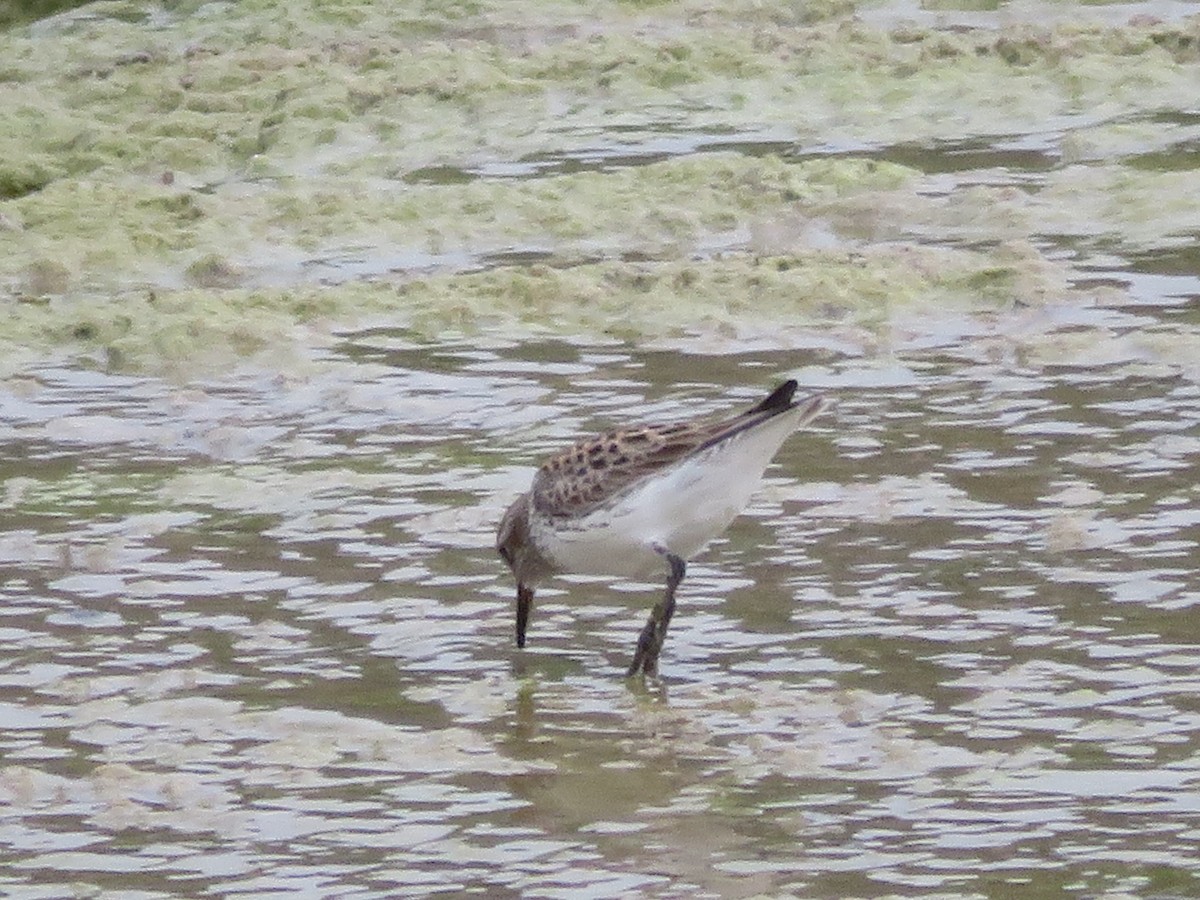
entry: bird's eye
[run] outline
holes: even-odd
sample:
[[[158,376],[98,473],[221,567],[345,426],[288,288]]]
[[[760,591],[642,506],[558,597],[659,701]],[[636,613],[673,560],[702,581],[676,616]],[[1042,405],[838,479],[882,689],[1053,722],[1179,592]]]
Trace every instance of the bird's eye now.
[[[511,565],[513,560],[511,551],[507,547],[503,546],[498,548],[497,547],[499,555],[503,558],[505,562]]]

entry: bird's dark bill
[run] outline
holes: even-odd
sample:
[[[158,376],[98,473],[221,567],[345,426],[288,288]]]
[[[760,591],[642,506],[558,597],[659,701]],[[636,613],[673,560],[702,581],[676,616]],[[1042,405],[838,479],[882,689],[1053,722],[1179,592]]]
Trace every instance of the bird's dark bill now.
[[[518,584],[517,597],[516,624],[516,632],[517,646],[522,649],[525,645],[526,633],[534,591],[522,584]]]

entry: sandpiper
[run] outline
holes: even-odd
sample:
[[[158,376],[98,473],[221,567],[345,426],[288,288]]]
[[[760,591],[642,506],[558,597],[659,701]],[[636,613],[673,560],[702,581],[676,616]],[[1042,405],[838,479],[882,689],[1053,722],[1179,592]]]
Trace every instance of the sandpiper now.
[[[542,463],[529,490],[510,504],[499,526],[496,547],[517,579],[516,643],[523,648],[535,587],[549,576],[566,573],[635,576],[666,569],[666,591],[641,632],[627,675],[655,675],[664,638],[675,608],[675,592],[685,574],[687,561],[725,530],[746,505],[772,458],[789,435],[816,417],[829,403],[820,395],[794,401],[797,381],[788,379],[754,407],[728,418],[625,427],[582,441]]]

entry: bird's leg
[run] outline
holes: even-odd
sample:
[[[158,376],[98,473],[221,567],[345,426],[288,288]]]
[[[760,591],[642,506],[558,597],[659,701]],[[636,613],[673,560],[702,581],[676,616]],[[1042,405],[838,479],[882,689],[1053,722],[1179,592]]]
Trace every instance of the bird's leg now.
[[[647,622],[639,636],[633,660],[625,676],[629,677],[639,673],[650,676],[656,675],[658,659],[675,607],[675,592],[683,578],[686,570],[685,560],[661,548],[656,548],[666,559],[670,567],[665,593],[661,601],[654,606]]]

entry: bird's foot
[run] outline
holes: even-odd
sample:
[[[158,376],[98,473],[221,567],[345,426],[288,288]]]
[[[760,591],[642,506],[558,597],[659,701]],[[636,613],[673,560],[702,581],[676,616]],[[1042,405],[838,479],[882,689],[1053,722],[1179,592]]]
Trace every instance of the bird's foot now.
[[[633,659],[626,673],[626,677],[631,677],[638,674],[653,677],[657,675],[658,658],[662,647],[665,631],[662,627],[659,610],[656,606],[640,634],[637,643]]]

